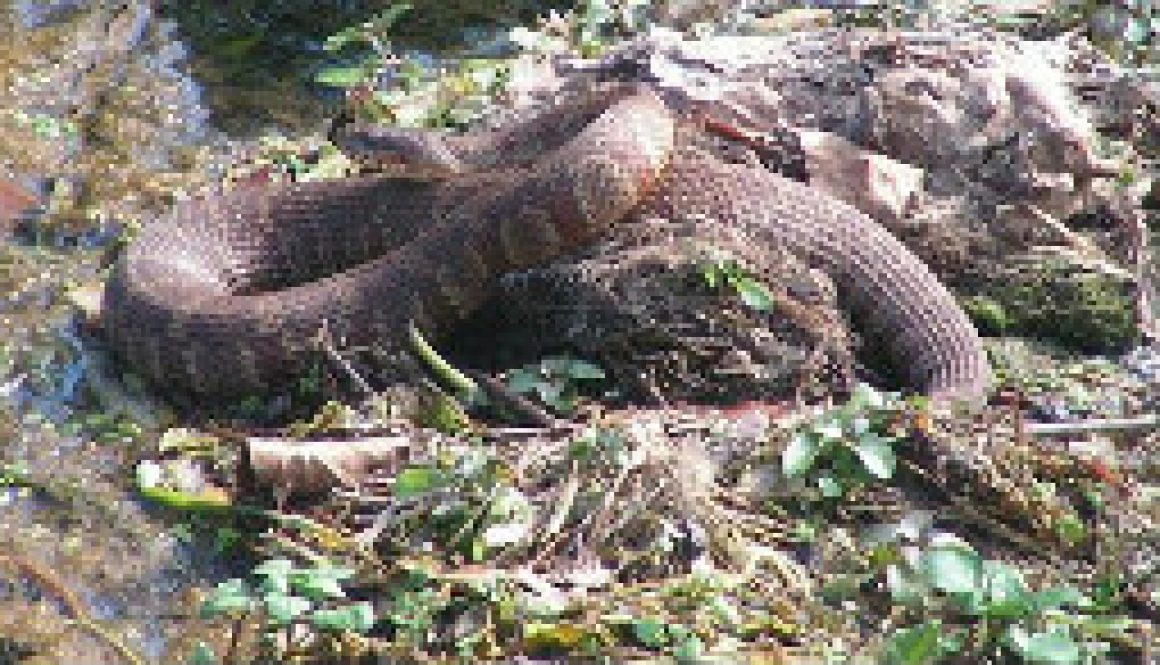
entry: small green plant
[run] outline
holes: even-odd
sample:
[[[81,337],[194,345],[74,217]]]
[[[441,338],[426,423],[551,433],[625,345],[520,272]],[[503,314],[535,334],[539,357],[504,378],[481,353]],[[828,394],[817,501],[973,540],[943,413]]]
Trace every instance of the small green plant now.
[[[390,7],[368,22],[345,29],[329,37],[323,45],[324,49],[336,53],[353,52],[343,64],[322,69],[315,76],[315,81],[323,85],[347,89],[351,113],[365,120],[412,128],[463,127],[480,114],[495,95],[507,85],[510,73],[506,60],[491,58],[434,59],[427,57],[398,57],[388,37],[393,26],[410,7],[407,3]]]
[[[1129,627],[1126,619],[1098,614],[1099,608],[1094,602],[1071,587],[1056,587],[1034,592],[1029,588],[1019,570],[1003,562],[983,559],[972,547],[956,538],[939,538],[920,551],[912,547],[908,555],[900,552],[886,568],[886,584],[892,600],[920,620],[915,624],[896,630],[886,643],[881,659],[883,663],[904,665],[936,663],[953,656],[996,657],[1002,662],[1048,663],[1063,664],[1087,662],[1109,649],[1108,641],[1122,637]]]
[[[7,487],[26,487],[32,484],[30,472],[27,466],[19,462],[14,463],[0,463],[0,488]]]
[[[718,256],[701,263],[700,274],[706,285],[711,289],[727,289],[736,293],[745,305],[759,312],[770,312],[773,308],[773,296],[766,286],[756,279],[736,260],[728,257]]]
[[[395,475],[392,493],[397,500],[415,506],[416,519],[403,526],[409,537],[420,538],[446,553],[456,553],[469,561],[483,561],[495,550],[527,540],[530,531],[534,512],[527,496],[512,484],[509,470],[485,452],[474,448],[466,448],[460,454],[443,457],[437,464],[410,466]]]
[[[70,120],[62,120],[44,113],[28,113],[18,110],[6,112],[21,126],[30,128],[39,138],[50,139],[72,139],[78,136],[79,131],[76,123]]]
[[[242,579],[234,579],[221,583],[203,605],[201,611],[204,617],[245,615],[254,612],[261,612],[266,622],[267,634],[271,636],[297,622],[305,623],[319,631],[365,633],[375,624],[375,616],[371,604],[366,602],[351,603],[343,602],[346,597],[340,583],[354,574],[354,570],[326,565],[303,568],[296,567],[291,561],[284,559],[269,559],[252,570],[252,576],[258,580],[256,586],[247,585]]]
[[[662,622],[653,618],[634,618],[630,624],[633,636],[643,647],[654,649],[663,649],[672,653],[680,663],[695,660],[704,650],[704,644],[700,638],[683,625]]]
[[[354,60],[345,65],[326,68],[318,72],[315,76],[316,82],[326,85],[343,88],[352,88],[364,85],[373,80],[385,61],[391,59],[392,47],[388,34],[395,23],[412,7],[408,4],[392,5],[365,23],[347,28],[327,38],[323,45],[324,50],[336,53],[348,50],[352,47],[369,47],[369,53],[365,50]]]
[[[587,58],[598,56],[618,39],[642,32],[648,28],[647,13],[651,0],[581,0],[574,11],[570,11],[562,16],[553,15],[549,25],[535,31],[521,26],[512,30],[509,39],[523,48],[533,51],[547,51],[563,49]]]
[[[812,473],[823,497],[830,499],[841,497],[848,490],[874,480],[887,480],[894,476],[896,457],[891,444],[899,438],[890,434],[889,429],[901,407],[901,402],[895,397],[882,394],[866,384],[859,384],[848,402],[799,427],[782,455],[782,473],[789,478],[801,477]]]
[[[529,365],[509,372],[507,378],[507,387],[514,392],[521,394],[535,394],[542,402],[561,413],[569,414],[574,411],[579,397],[578,384],[585,381],[603,380],[606,374],[598,367],[585,361],[566,357],[551,357],[543,359],[540,363]]]

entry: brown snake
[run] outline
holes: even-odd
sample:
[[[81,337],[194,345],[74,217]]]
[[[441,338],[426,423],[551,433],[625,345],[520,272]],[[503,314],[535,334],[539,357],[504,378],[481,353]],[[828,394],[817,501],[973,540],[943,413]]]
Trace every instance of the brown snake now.
[[[787,246],[829,273],[858,320],[881,333],[911,386],[935,397],[978,398],[986,391],[991,374],[974,327],[935,276],[888,232],[851,206],[763,169],[726,163],[700,152],[680,148],[678,122],[650,90],[631,84],[597,89],[502,131],[461,136],[356,130],[337,139],[345,149],[398,159],[405,172],[448,177],[373,177],[244,188],[178,205],[168,216],[145,229],[119,261],[106,288],[104,315],[107,336],[114,351],[150,382],[199,394],[225,396],[271,389],[302,371],[323,322],[353,345],[399,344],[412,320],[422,331],[445,330],[483,303],[501,274],[543,264],[592,243],[611,226],[643,212],[668,218],[697,214],[745,229],[758,243]]]

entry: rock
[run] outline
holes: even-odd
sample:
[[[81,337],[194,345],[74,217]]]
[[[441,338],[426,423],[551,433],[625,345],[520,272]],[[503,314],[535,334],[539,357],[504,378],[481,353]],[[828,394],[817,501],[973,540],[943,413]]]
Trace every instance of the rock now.
[[[806,131],[801,133],[800,140],[806,159],[810,183],[851,204],[880,222],[895,226],[913,209],[922,190],[924,173],[922,169],[861,148],[841,137],[831,133]]]

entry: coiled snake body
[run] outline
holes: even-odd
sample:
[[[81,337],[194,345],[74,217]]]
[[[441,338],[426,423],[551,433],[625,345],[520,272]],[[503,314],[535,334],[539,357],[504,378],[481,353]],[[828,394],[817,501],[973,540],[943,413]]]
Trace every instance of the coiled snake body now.
[[[422,330],[442,329],[459,321],[485,300],[494,281],[506,272],[539,265],[583,247],[613,225],[643,211],[667,218],[696,214],[741,227],[759,243],[788,246],[829,272],[858,318],[883,333],[913,387],[936,397],[976,398],[985,390],[991,375],[974,328],[936,277],[895,238],[853,207],[770,172],[678,149],[678,122],[653,94],[640,86],[622,85],[596,91],[502,132],[456,139],[414,134],[423,149],[388,151],[396,157],[421,156],[424,163],[403,164],[407,171],[450,176],[421,178],[371,177],[247,188],[178,205],[167,217],[144,230],[119,261],[106,288],[103,319],[112,349],[150,382],[198,394],[228,396],[274,388],[302,370],[323,321],[353,345],[399,343],[412,320]],[[376,150],[376,136],[365,137],[367,150]]]

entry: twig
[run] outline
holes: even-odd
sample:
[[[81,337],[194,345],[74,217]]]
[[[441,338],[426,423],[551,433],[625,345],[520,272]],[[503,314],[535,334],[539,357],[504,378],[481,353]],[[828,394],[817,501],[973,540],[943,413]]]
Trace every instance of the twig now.
[[[0,554],[0,564],[15,570],[33,580],[41,587],[55,595],[73,617],[85,616],[87,612],[81,599],[52,571],[18,554]]]
[[[324,319],[318,338],[318,343],[327,355],[367,396],[375,396],[375,391],[370,385],[338,351],[333,344],[326,319]]]
[[[233,621],[230,630],[230,643],[227,651],[222,661],[228,665],[236,665],[238,662],[240,648],[241,632],[244,620],[242,616],[236,616]]]
[[[589,526],[598,515],[603,519],[603,515],[609,510],[620,488],[630,471],[636,467],[632,464],[624,464],[610,486],[599,509],[586,515],[574,529],[578,535]],[[529,563],[529,567],[533,567],[554,551],[562,539],[565,532],[561,531],[548,542],[540,553]]]
[[[1147,343],[1154,343],[1160,336],[1160,327],[1152,315],[1152,309],[1150,299],[1152,295],[1151,282],[1147,277],[1148,257],[1148,249],[1150,233],[1142,211],[1137,209],[1130,209],[1124,213],[1128,218],[1125,225],[1128,236],[1129,258],[1134,276],[1134,283],[1136,287],[1135,310],[1136,326],[1141,338]]]
[[[607,539],[619,531],[632,520],[651,505],[667,488],[666,478],[657,478],[654,488],[645,496],[640,499],[629,504],[616,520],[609,526],[600,525],[600,529],[593,529],[595,539]]]
[[[1029,203],[1025,203],[1021,206],[1038,222],[1058,236],[1062,241],[1075,250],[1090,256],[1099,256],[1100,252],[1088,239],[1071,230],[1059,219],[1036,206]]]
[[[962,496],[951,492],[919,465],[910,460],[900,459],[900,463],[909,471],[940,493],[953,505],[954,512],[962,519],[973,522],[989,530],[1029,553],[1036,553],[1045,556],[1054,565],[1061,564],[1060,556],[1051,548],[1044,548],[1042,544],[1018,532],[1004,523],[980,512],[980,505],[968,501]]]
[[[145,659],[134,652],[107,629],[88,617],[78,617],[69,621],[75,626],[100,639],[127,661],[133,665],[146,665]]]
[[[488,400],[502,409],[508,411],[514,416],[520,419],[521,424],[529,424],[546,428],[555,427],[561,422],[548,412],[524,397],[511,391],[499,381],[485,374],[472,372],[468,374],[482,386]]]
[[[68,622],[102,641],[121,656],[125,660],[133,665],[146,665],[146,661],[126,645],[115,635],[89,617],[87,610],[78,596],[52,571],[18,554],[0,554],[0,564],[13,568],[34,581],[42,588],[54,593],[72,616]]]
[[[1055,423],[1028,423],[1024,425],[1024,430],[1027,434],[1044,437],[1097,432],[1126,431],[1145,431],[1160,428],[1160,414],[1150,414],[1133,418],[1105,419],[1093,419],[1075,422]]]

